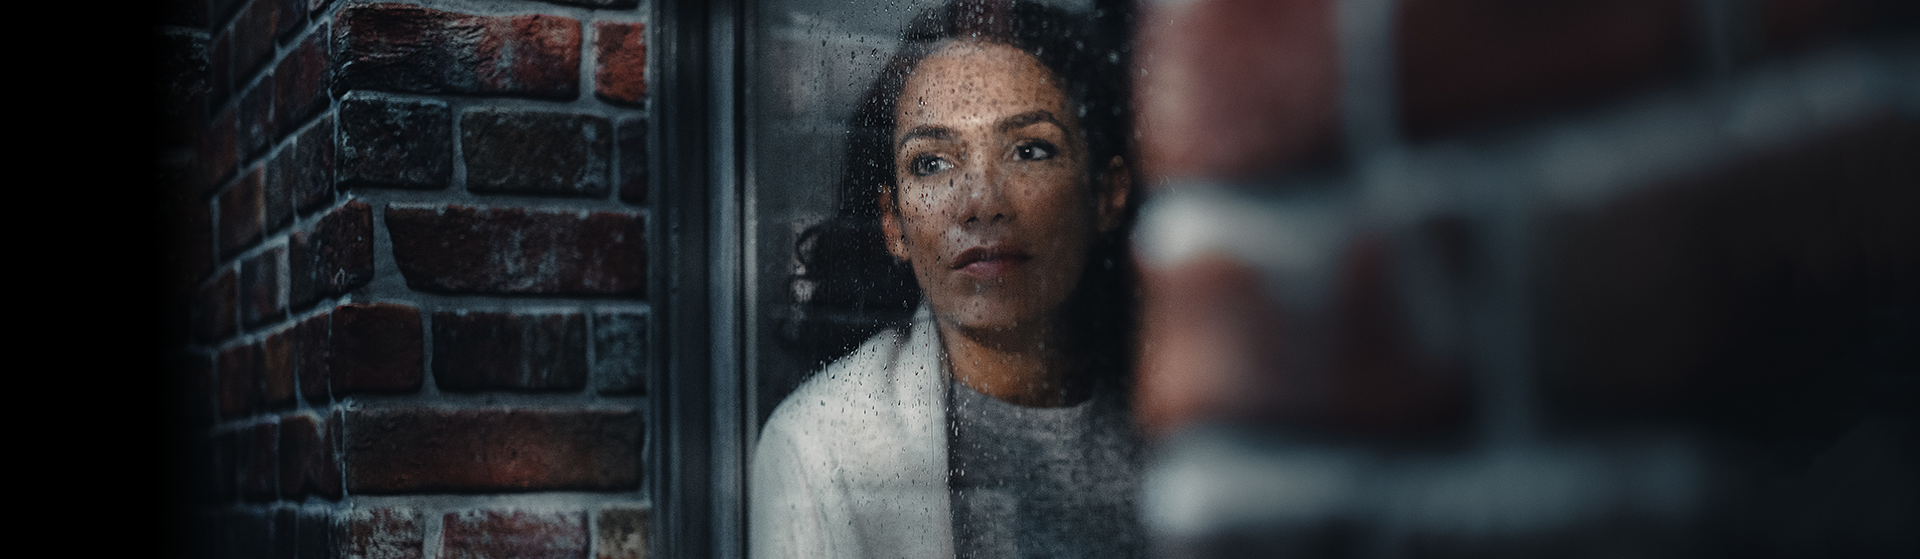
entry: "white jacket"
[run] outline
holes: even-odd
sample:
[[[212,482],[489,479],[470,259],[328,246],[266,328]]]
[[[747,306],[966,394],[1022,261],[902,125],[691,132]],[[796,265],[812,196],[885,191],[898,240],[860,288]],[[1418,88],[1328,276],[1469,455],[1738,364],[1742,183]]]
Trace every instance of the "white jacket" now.
[[[866,341],[859,349],[815,374],[779,405],[764,428],[750,465],[749,548],[751,558],[860,558],[871,557],[948,558],[954,555],[949,497],[946,416],[949,375],[932,316],[924,306],[907,328],[888,329]]]

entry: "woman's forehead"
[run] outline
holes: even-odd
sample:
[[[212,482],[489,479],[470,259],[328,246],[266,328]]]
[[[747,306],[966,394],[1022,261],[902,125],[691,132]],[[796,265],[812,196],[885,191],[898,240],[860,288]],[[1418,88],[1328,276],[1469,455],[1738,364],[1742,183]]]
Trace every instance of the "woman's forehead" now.
[[[980,41],[953,41],[942,46],[922,61],[906,81],[897,108],[900,130],[919,125],[956,127],[994,124],[1006,119],[1038,110],[1047,111],[1063,121],[1069,121],[1074,117],[1066,111],[1067,100],[1052,73],[1033,56],[1012,46]]]

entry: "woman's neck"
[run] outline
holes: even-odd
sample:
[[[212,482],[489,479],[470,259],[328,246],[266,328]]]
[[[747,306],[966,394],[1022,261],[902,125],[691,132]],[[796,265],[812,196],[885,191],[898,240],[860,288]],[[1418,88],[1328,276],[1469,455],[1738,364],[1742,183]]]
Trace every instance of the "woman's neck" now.
[[[1082,402],[1090,393],[1083,362],[1070,351],[1063,336],[1046,334],[1026,336],[978,332],[936,321],[944,349],[955,380],[975,391],[1008,403],[1031,407],[1059,407]]]

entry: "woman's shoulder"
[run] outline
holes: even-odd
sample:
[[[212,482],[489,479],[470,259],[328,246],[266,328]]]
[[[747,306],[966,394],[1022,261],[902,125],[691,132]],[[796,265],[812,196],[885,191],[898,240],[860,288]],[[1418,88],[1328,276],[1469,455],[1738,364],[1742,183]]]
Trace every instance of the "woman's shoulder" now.
[[[863,387],[874,383],[885,371],[880,360],[874,358],[864,345],[861,350],[837,360],[814,374],[784,398],[771,415],[765,428],[771,437],[774,431],[784,429],[812,432],[819,431],[843,413],[846,403],[857,395]]]
[[[945,366],[932,318],[922,311],[907,323],[882,330],[868,339],[855,351],[833,362],[811,376],[778,405],[763,430],[763,437],[791,436],[844,438],[848,432],[878,432],[917,422],[922,416],[944,408]]]
[[[859,349],[823,368],[782,401],[764,428],[751,464],[752,513],[756,542],[773,542],[755,549],[779,550],[768,555],[836,556],[839,550],[935,549],[934,553],[908,552],[915,556],[934,555],[952,540],[946,532],[946,441],[944,435],[944,368],[930,324],[917,320],[911,325],[887,329],[867,340]]]
[[[878,383],[887,373],[887,357],[899,336],[890,328],[868,339],[859,349],[815,373],[781,401],[764,426],[750,462],[750,511],[756,557],[807,555],[822,556],[847,555],[860,548],[859,539],[850,526],[857,504],[850,492],[848,463],[859,466],[863,455],[872,454],[860,447],[875,436],[862,427],[860,408],[849,407],[863,387]]]

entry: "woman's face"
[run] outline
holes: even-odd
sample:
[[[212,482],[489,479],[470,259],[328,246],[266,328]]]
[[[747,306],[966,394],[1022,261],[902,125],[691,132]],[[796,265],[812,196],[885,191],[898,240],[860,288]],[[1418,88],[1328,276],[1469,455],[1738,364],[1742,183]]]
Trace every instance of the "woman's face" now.
[[[881,195],[882,224],[891,254],[908,261],[942,325],[993,338],[1044,340],[1077,285],[1096,237],[1114,226],[1127,195],[1125,172],[1118,157],[1111,162],[1100,186],[1090,184],[1085,139],[1076,114],[1053,75],[1037,59],[1013,47],[992,43],[950,42],[923,60],[904,85],[897,107],[894,147],[896,189]]]

